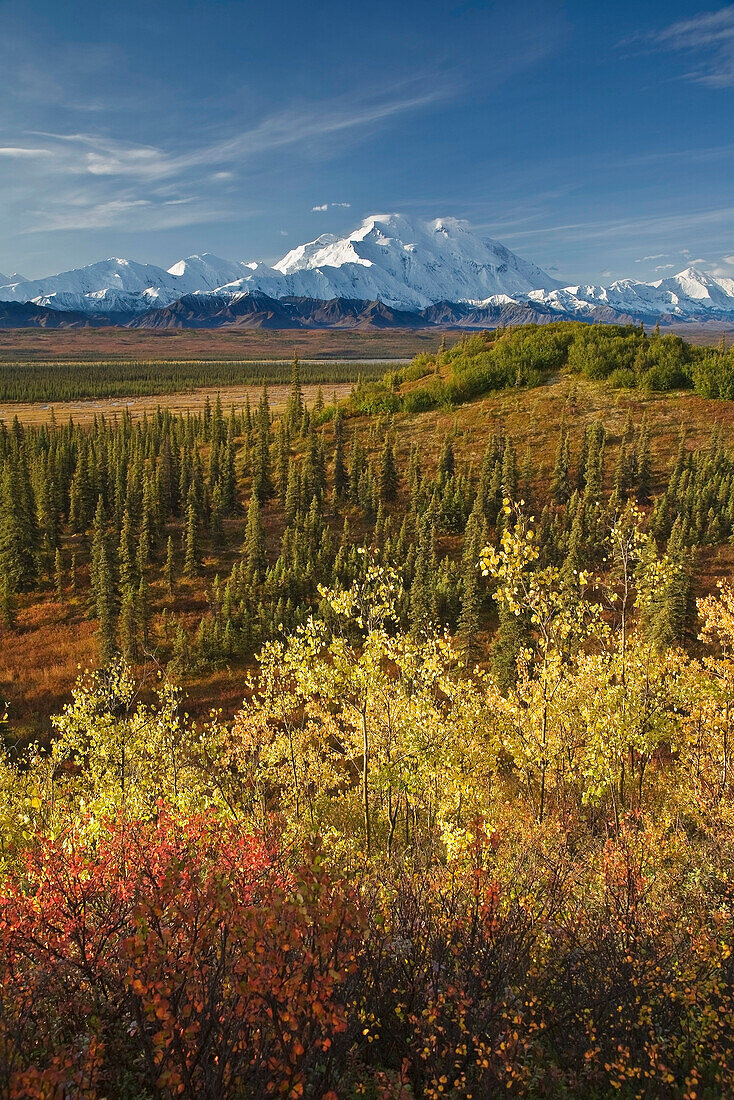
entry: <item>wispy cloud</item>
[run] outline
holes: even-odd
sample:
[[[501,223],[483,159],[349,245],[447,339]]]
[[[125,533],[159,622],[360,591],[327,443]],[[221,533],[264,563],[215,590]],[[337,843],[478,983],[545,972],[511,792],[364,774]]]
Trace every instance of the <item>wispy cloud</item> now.
[[[645,216],[627,219],[607,219],[600,221],[572,222],[504,233],[508,241],[544,236],[562,236],[565,240],[608,239],[627,237],[632,234],[653,236],[659,233],[667,234],[689,230],[694,227],[723,225],[728,227],[734,224],[734,205],[709,210],[685,212],[678,214]],[[686,250],[681,250],[682,254],[688,254]]]
[[[348,202],[328,202],[320,205],[314,205],[312,208],[312,212],[319,213],[325,212],[330,209],[341,208],[349,209],[352,205]]]
[[[161,202],[138,198],[126,199],[113,199],[103,202],[63,206],[59,209],[35,210],[35,220],[29,229],[30,233],[92,229],[118,229],[153,230],[177,228],[223,220],[232,216],[229,209],[218,209],[204,202],[193,199],[174,200]]]
[[[192,170],[222,165],[245,166],[256,156],[288,147],[307,146],[318,140],[349,134],[364,135],[376,126],[398,115],[424,108],[446,97],[449,92],[447,88],[434,88],[426,91],[409,93],[360,103],[346,102],[285,109],[265,118],[255,126],[235,133],[226,138],[181,152],[172,152],[160,146],[135,144],[92,133],[60,133],[38,132],[32,135],[47,144],[53,141],[60,161],[66,161],[68,168],[95,176],[126,177],[147,181],[177,178]],[[63,155],[63,147],[73,150],[73,158]]]
[[[52,156],[51,150],[40,148],[32,148],[9,146],[0,146],[0,157],[16,158],[19,159]]]
[[[713,11],[700,13],[688,19],[676,21],[663,30],[653,35],[651,39],[662,47],[697,56],[694,67],[685,74],[690,79],[715,87],[728,87],[734,85],[734,5],[728,5]]]
[[[283,152],[300,157],[326,157],[353,141],[361,141],[398,116],[425,108],[452,93],[449,86],[427,88],[420,80],[362,97],[338,97],[326,102],[290,106],[266,116],[247,128],[237,128],[215,140],[182,146],[182,140],[147,144],[122,139],[114,133],[89,131],[84,127],[67,132],[32,130],[7,135],[5,144],[0,145],[0,179],[8,205],[15,198],[24,231],[118,228],[123,230],[162,229],[244,216],[234,196],[251,174],[261,171],[269,156]],[[3,181],[2,158],[17,165]],[[328,202],[324,208],[349,208],[349,202]]]

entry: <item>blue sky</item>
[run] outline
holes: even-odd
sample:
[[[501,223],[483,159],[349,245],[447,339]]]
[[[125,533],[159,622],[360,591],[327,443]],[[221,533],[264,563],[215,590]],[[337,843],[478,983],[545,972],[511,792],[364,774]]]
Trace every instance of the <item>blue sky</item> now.
[[[419,217],[458,216],[569,282],[606,280],[625,275],[649,279],[671,274],[695,260],[710,271],[734,274],[734,3],[629,2],[374,0],[370,3],[219,0],[127,0],[123,5],[75,0],[0,0],[0,271],[35,277],[116,254],[167,266],[184,255],[208,250],[229,258],[275,260],[289,248],[326,231],[342,233],[371,213],[395,211]]]

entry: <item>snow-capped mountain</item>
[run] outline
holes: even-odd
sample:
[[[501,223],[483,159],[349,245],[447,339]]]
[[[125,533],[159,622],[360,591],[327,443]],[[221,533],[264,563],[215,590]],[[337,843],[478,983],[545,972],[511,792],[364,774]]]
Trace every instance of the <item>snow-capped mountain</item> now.
[[[291,251],[274,268],[285,276],[306,282],[317,274],[337,292],[328,296],[378,300],[399,308],[422,308],[442,300],[457,301],[474,300],[501,293],[511,295],[524,294],[535,289],[557,287],[558,283],[536,266],[520,258],[496,241],[477,237],[464,222],[449,218],[423,223],[394,214],[371,216],[353,233],[341,240],[329,234]]]
[[[650,283],[627,279],[614,282],[608,287],[590,285],[584,286],[570,286],[549,291],[530,292],[527,301],[545,304],[563,314],[586,315],[596,307],[609,307],[617,312],[637,317],[651,317],[666,316],[695,319],[719,315],[734,315],[734,278],[715,277],[692,267],[673,276]]]
[[[272,300],[291,298],[316,301],[378,302],[394,311],[417,313],[445,303],[474,307],[490,316],[532,316],[611,320],[617,317],[644,319],[669,317],[683,320],[734,319],[734,279],[713,276],[691,267],[671,277],[648,283],[625,278],[606,286],[586,285],[563,286],[538,267],[522,259],[498,242],[475,234],[465,222],[450,218],[424,222],[393,214],[371,216],[345,238],[327,234],[290,251],[272,267],[262,262],[227,261],[211,254],[189,256],[166,269],[123,259],[111,259],[38,280],[0,276],[0,301],[25,303],[104,318],[113,315],[142,315],[187,299],[182,315],[190,316],[196,301],[208,296],[217,300],[202,308],[202,317],[218,315],[245,296],[267,295]]]
[[[396,215],[372,216],[346,238],[325,235],[288,253],[273,268],[261,263],[229,262],[208,254],[179,261],[167,270],[122,259],[111,259],[39,280],[6,282],[0,288],[0,301],[29,301],[54,308],[99,313],[146,310],[154,306],[165,306],[187,294],[216,293],[223,296],[259,291],[275,298],[296,296],[327,300],[342,298],[379,301],[400,309],[420,309],[439,301],[477,300],[497,293],[524,294],[539,288],[553,288],[558,284],[536,266],[523,260],[497,242],[474,235],[465,223],[450,218],[424,223]]]
[[[14,280],[0,287],[0,300],[33,303],[61,310],[72,310],[90,313],[137,312],[156,306],[166,306],[187,293],[205,293],[242,274],[246,265],[228,262],[209,255],[191,257],[176,264],[169,270],[124,259],[113,258],[38,280]]]

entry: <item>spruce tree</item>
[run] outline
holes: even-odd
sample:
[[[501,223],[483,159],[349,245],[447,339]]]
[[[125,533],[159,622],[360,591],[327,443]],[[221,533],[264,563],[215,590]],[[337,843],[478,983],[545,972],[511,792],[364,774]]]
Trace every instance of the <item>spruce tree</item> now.
[[[258,582],[262,579],[267,565],[265,553],[265,542],[259,501],[256,493],[253,493],[248,509],[246,537],[244,550],[248,569],[248,574],[253,581]]]
[[[434,616],[435,553],[434,546],[434,535],[428,514],[422,517],[420,522],[414,575],[410,591],[410,623],[414,632],[419,633],[427,628]]]
[[[189,578],[195,577],[200,572],[200,559],[197,516],[194,500],[190,498],[187,504],[184,533],[184,554],[183,575]]]
[[[503,605],[499,612],[499,624],[490,648],[490,668],[501,690],[506,693],[513,687],[517,680],[517,661],[523,647],[527,645],[529,634],[524,618],[516,615]]]
[[[210,526],[212,539],[212,543],[215,549],[221,550],[224,544],[223,508],[222,493],[219,481],[215,486],[212,495],[211,505]]]
[[[439,457],[438,472],[439,480],[443,483],[448,479],[453,477],[455,470],[455,460],[452,437],[447,434],[444,438],[441,452]]]
[[[164,582],[167,593],[169,597],[173,595],[173,580],[174,560],[173,539],[169,535],[167,543],[166,557],[164,567]]]
[[[384,502],[393,502],[398,496],[398,476],[392,444],[389,435],[385,435],[379,466],[379,492],[380,500]]]
[[[31,588],[36,581],[37,575],[35,516],[30,515],[17,466],[11,462],[5,462],[0,487],[0,574],[6,578],[11,592],[17,592]]]
[[[102,540],[98,548],[95,561],[95,573],[94,590],[96,617],[98,622],[98,634],[100,642],[100,664],[107,664],[114,652],[114,594],[112,574],[109,562],[106,540]]]
[[[261,502],[265,501],[273,492],[271,472],[270,446],[270,429],[271,421],[267,385],[264,385],[256,416],[252,463],[253,489]]]
[[[304,410],[303,397],[300,374],[300,365],[297,353],[295,352],[291,368],[290,389],[286,405],[285,421],[291,434],[300,430]]]
[[[335,496],[340,499],[345,495],[349,482],[344,453],[344,430],[342,409],[338,407],[334,419],[334,472],[333,476]]]
[[[64,581],[65,580],[64,573],[63,562],[60,548],[57,547],[55,552],[54,565],[54,585],[56,597],[59,603],[63,601]]]
[[[570,498],[570,452],[568,432],[562,428],[559,439],[554,468],[552,475],[550,488],[553,501],[557,504],[565,503]]]
[[[127,507],[123,510],[122,523],[118,548],[118,573],[121,589],[134,584],[136,579],[135,566],[133,560],[133,539],[132,522]]]
[[[135,592],[130,585],[126,584],[122,590],[120,612],[118,620],[118,641],[121,654],[128,661],[136,660],[138,656],[137,621]]]
[[[462,571],[461,586],[461,607],[457,632],[464,660],[468,664],[475,660],[479,655],[478,635],[480,623],[481,600],[479,584],[478,562],[468,558]]]

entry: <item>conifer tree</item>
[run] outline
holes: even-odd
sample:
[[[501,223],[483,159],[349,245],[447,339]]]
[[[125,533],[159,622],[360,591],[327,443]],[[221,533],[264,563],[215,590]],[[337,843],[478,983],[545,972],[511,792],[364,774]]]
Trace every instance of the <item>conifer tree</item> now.
[[[379,467],[379,492],[380,500],[384,502],[393,502],[398,496],[398,476],[391,439],[387,434],[384,441]]]
[[[95,515],[90,571],[95,614],[98,622],[98,635],[100,642],[100,663],[105,664],[109,661],[114,651],[114,589],[107,542],[106,519],[102,497],[100,495]]]
[[[499,624],[490,649],[490,667],[500,689],[506,693],[517,682],[517,661],[521,651],[528,644],[529,634],[524,618],[516,615],[505,606],[500,606],[499,615]]]
[[[0,575],[7,578],[11,592],[18,592],[30,588],[35,582],[37,576],[35,515],[30,515],[17,465],[11,462],[5,462],[0,485]]]
[[[474,543],[477,550],[477,560],[473,562],[468,555],[463,568],[461,582],[461,607],[457,632],[465,662],[469,664],[479,656],[478,636],[480,621],[481,600],[479,586],[478,557],[478,543]]]
[[[434,585],[435,581],[434,554],[434,537],[429,515],[425,514],[420,522],[414,575],[410,591],[410,620],[413,631],[418,633],[425,629],[434,617]]]
[[[64,573],[63,562],[60,548],[58,546],[55,551],[54,566],[54,585],[56,597],[59,603],[63,601],[64,581]]]
[[[502,461],[501,483],[503,496],[512,501],[517,500],[518,492],[518,477],[517,462],[515,450],[509,438],[508,437],[505,444]]]
[[[286,418],[281,417],[279,423],[275,451],[275,478],[277,495],[284,503],[287,492],[290,458],[290,441]]]
[[[265,542],[259,501],[256,493],[253,492],[248,509],[246,537],[245,544],[245,556],[248,568],[248,573],[251,579],[256,582],[262,579],[267,563],[265,555]]]
[[[333,428],[334,436],[334,493],[339,500],[345,495],[349,482],[344,453],[344,438],[343,415],[341,407],[337,407],[337,411],[335,415]]]
[[[150,617],[149,591],[146,577],[141,575],[137,591],[135,595],[135,609],[137,622],[140,630],[143,645],[147,645],[148,639],[148,628]]]
[[[133,559],[133,535],[130,514],[126,506],[123,513],[122,524],[118,549],[118,574],[122,590],[127,586],[132,586],[135,582],[136,577]]]
[[[295,352],[291,368],[290,389],[286,407],[285,422],[291,434],[300,430],[304,407],[300,373],[299,355]]]
[[[438,472],[439,481],[443,482],[454,476],[455,468],[455,460],[452,437],[447,434],[444,438],[441,452],[439,457]]]
[[[184,554],[183,575],[189,578],[195,577],[200,572],[200,556],[198,534],[198,524],[194,500],[190,498],[187,504],[184,533]]]
[[[166,557],[164,567],[164,582],[167,593],[169,597],[173,595],[173,580],[174,560],[173,539],[169,535],[167,543]]]
[[[138,655],[137,636],[137,622],[135,593],[130,585],[126,584],[122,590],[120,612],[118,620],[118,643],[121,654],[128,661],[136,660]]]
[[[264,385],[255,420],[255,426],[252,463],[253,489],[262,503],[272,494],[273,488],[271,473],[270,446],[270,427],[271,421],[267,385]]]
[[[570,498],[570,450],[568,432],[562,427],[559,439],[554,468],[551,479],[550,489],[553,501],[557,504],[565,503]]]
[[[212,542],[215,549],[219,550],[223,547],[224,543],[223,508],[221,485],[217,482],[212,493],[210,523]]]

